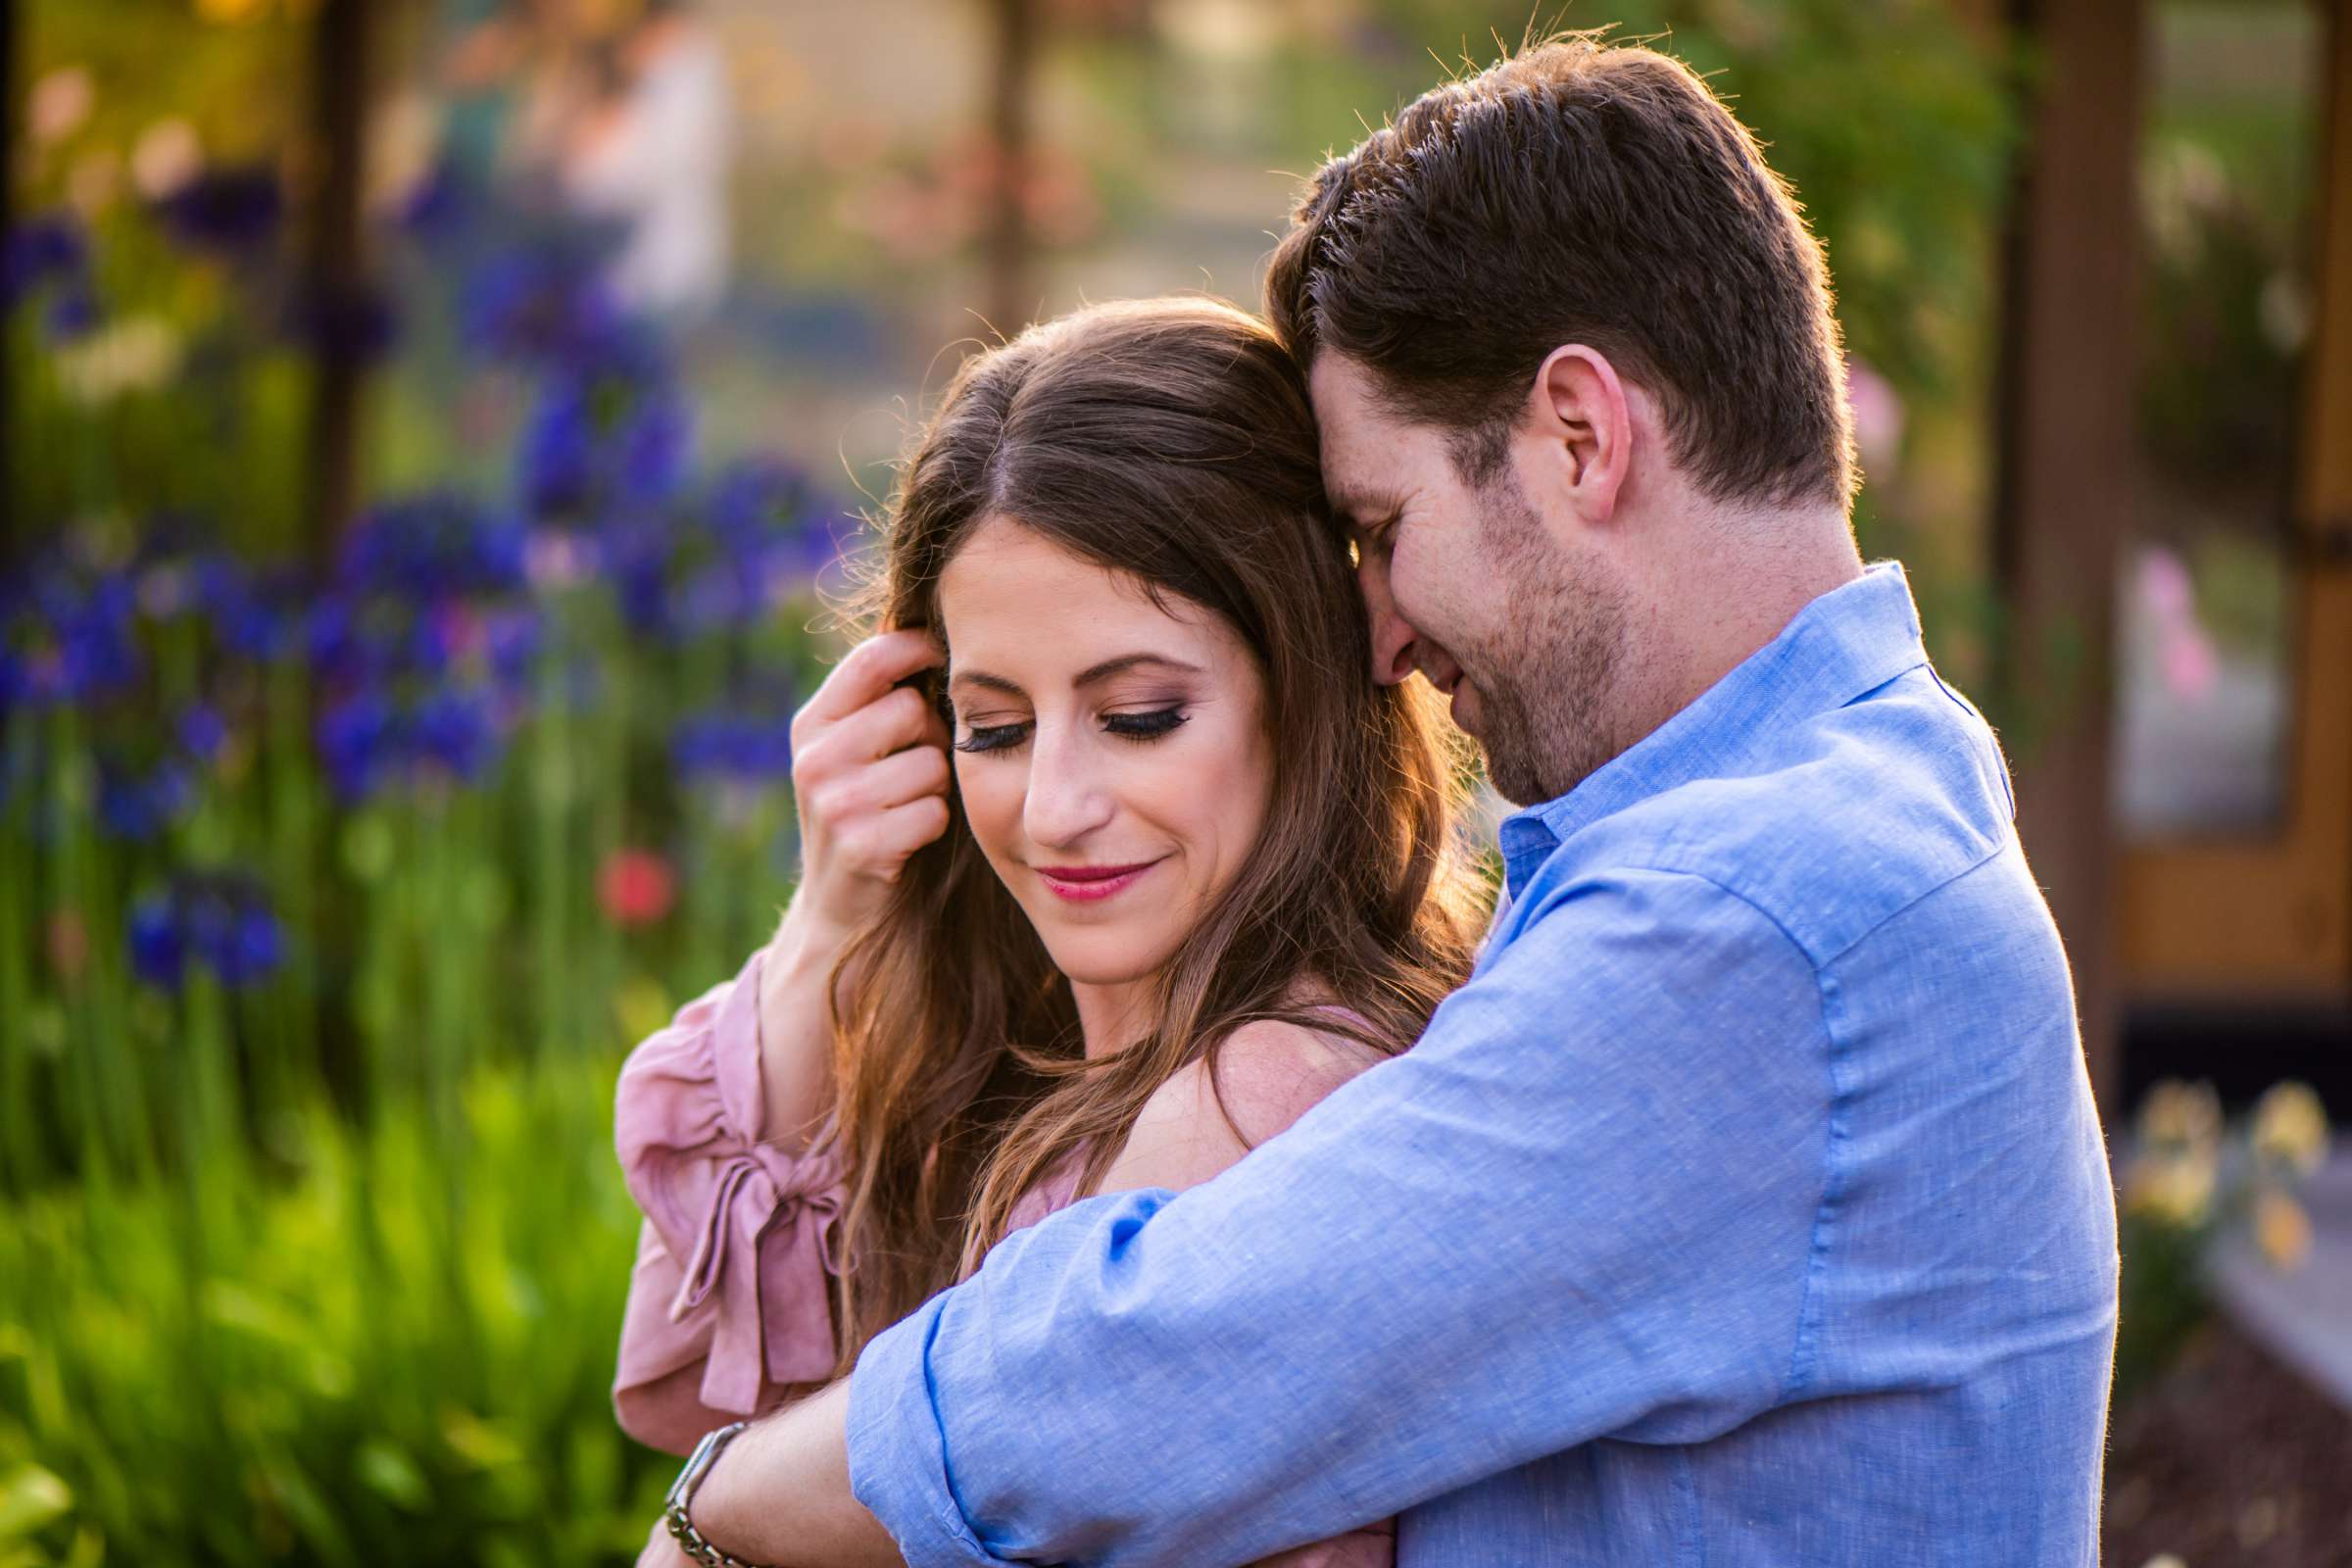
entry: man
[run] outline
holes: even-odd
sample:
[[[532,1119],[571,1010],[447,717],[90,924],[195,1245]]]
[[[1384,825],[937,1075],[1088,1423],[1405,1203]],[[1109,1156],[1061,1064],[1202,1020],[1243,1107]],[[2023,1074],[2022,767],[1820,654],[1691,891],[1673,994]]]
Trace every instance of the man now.
[[[1396,1514],[1400,1564],[2093,1564],[2117,1275],[2112,1200],[2059,942],[2013,834],[2006,773],[1989,730],[1929,666],[1899,568],[1862,569],[1846,520],[1853,480],[1838,335],[1819,251],[1751,139],[1689,71],[1656,53],[1568,36],[1429,94],[1320,174],[1268,276],[1269,311],[1308,369],[1332,498],[1354,529],[1381,680],[1427,674],[1522,811],[1500,829],[1509,897],[1474,976],[1407,1054],[1372,1068],[1223,1176],[1188,1193],[1105,1195],[1007,1239],[978,1275],[869,1345],[852,1379],[745,1433],[698,1480],[691,1520],[718,1545],[755,1562],[1233,1564]]]

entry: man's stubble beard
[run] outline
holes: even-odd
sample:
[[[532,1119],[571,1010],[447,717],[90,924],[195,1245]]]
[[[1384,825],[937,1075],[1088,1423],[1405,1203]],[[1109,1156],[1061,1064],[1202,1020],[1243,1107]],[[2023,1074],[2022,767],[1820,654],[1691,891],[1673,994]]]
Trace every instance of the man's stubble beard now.
[[[1630,611],[1626,591],[1591,560],[1580,568],[1545,532],[1515,478],[1507,473],[1481,490],[1481,542],[1494,572],[1503,612],[1481,646],[1463,650],[1476,660],[1480,729],[1490,782],[1505,800],[1526,807],[1563,796],[1622,751],[1618,736]]]

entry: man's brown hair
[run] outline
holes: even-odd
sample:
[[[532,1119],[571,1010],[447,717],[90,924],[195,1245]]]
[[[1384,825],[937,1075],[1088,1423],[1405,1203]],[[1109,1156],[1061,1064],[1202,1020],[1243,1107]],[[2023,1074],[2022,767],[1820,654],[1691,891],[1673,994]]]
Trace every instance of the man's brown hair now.
[[[1724,502],[1850,501],[1855,475],[1839,341],[1824,261],[1787,185],[1768,168],[1754,139],[1686,65],[1648,49],[1570,32],[1421,96],[1356,148],[1323,166],[1272,260],[1266,283],[1267,314],[1302,367],[1324,346],[1367,367],[1396,413],[1453,431],[1456,466],[1473,484],[1495,476],[1534,376],[1554,347],[1580,342],[1601,353],[1662,408],[1670,454],[1705,494]]]

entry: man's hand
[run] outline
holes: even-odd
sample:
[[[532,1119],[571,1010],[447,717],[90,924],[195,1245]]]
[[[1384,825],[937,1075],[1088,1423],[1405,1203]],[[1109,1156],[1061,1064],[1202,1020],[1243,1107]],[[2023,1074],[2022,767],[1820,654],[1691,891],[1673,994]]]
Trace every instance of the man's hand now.
[[[845,1379],[754,1425],[729,1444],[705,1475],[689,1510],[703,1538],[736,1557],[772,1568],[903,1568],[904,1560],[888,1534],[850,1491],[846,1428],[850,1384]],[[658,1521],[637,1568],[694,1568],[668,1535],[665,1522]]]

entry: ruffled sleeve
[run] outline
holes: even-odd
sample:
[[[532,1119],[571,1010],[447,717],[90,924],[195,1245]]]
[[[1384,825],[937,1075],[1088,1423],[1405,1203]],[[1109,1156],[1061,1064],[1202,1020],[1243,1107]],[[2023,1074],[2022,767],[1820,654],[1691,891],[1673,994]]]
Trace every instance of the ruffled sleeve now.
[[[624,1065],[616,1093],[614,1140],[625,1182],[645,1217],[622,1333],[613,1394],[623,1430],[653,1446],[685,1452],[710,1427],[765,1409],[791,1385],[820,1382],[833,1371],[829,1232],[841,1206],[840,1161],[823,1134],[803,1153],[789,1155],[762,1142],[764,1107],[759,1007],[763,948],[736,976],[681,1009],[670,1025],[639,1044]]]

